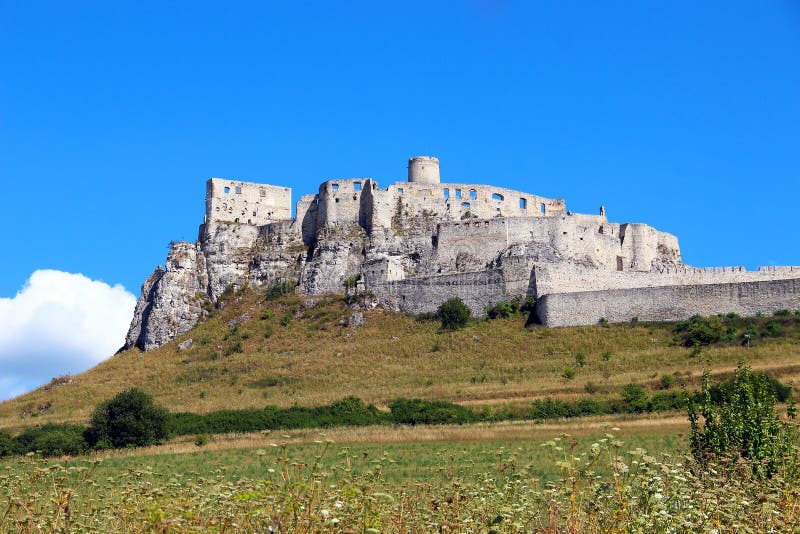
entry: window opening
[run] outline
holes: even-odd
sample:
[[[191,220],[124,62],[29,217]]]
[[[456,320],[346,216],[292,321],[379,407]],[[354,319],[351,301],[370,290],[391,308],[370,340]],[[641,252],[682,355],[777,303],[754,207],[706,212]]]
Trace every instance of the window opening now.
[[[241,194],[241,187],[237,186],[235,189],[236,194]]]
[[[543,202],[542,204],[541,202],[540,209],[541,214],[545,214],[546,212],[546,206]]]
[[[339,184],[332,184],[332,186],[331,187],[334,192],[339,190]]]
[[[460,188],[455,190],[455,195],[456,199],[460,199],[462,195]]]
[[[519,201],[519,205],[520,209],[527,209],[527,200],[524,198],[520,198]]]
[[[469,192],[469,197],[471,200],[475,200],[477,198],[477,194],[476,190],[472,189]]]
[[[449,188],[444,188],[443,193],[443,195],[445,199],[449,199],[450,195]]]
[[[226,194],[230,193],[230,187],[226,186],[224,188],[224,193]]]
[[[504,199],[503,195],[497,193],[493,193],[495,194],[492,194],[492,199],[498,201],[503,201]]]
[[[470,208],[471,206],[469,202],[462,202],[461,205],[464,208]]]
[[[361,190],[362,186],[361,182],[355,182],[354,185],[354,190],[358,191]]]

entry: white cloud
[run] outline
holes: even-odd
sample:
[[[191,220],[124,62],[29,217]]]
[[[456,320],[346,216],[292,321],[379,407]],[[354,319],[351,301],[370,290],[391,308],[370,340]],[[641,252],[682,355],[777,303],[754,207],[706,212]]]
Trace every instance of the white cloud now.
[[[0,298],[0,399],[9,398],[34,388],[61,374],[80,372],[109,357],[122,346],[137,299],[120,285],[110,286],[103,282],[92,280],[82,275],[52,270],[36,270],[14,298]]]

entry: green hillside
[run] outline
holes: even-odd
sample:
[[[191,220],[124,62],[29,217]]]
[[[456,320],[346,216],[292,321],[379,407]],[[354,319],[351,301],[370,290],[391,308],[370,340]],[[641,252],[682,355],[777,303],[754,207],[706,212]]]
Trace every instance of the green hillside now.
[[[788,383],[800,374],[800,316],[788,312],[775,317],[718,319],[727,338],[698,350],[685,347],[673,324],[638,323],[550,329],[539,326],[525,327],[527,316],[477,321],[456,332],[441,332],[439,323],[386,312],[380,308],[363,311],[364,324],[351,328],[347,323],[353,311],[341,295],[310,299],[290,295],[270,301],[264,291],[246,290],[227,296],[222,307],[182,337],[150,353],[131,350],[117,354],[81,375],[60,377],[30,393],[0,404],[0,428],[14,430],[47,422],[85,422],[96,404],[133,385],[141,387],[169,410],[204,413],[225,408],[260,408],[270,404],[280,406],[319,406],[352,394],[383,409],[396,397],[435,399],[473,406],[523,403],[541,397],[572,398],[617,396],[624,385],[634,382],[648,389],[695,387],[704,369],[718,375],[730,373],[741,360]],[[192,339],[191,347],[179,350],[179,343]],[[745,331],[751,334],[750,348],[743,343]]]

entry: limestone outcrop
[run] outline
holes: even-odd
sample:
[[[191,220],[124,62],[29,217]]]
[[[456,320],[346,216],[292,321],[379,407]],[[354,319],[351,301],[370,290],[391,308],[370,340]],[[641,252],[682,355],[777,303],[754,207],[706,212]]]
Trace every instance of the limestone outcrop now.
[[[502,300],[532,298],[542,302],[537,312],[541,322],[553,326],[594,323],[600,318],[627,321],[630,317],[672,319],[710,310],[731,308],[756,313],[782,308],[800,308],[800,283],[758,284],[771,281],[800,279],[799,267],[770,267],[751,272],[739,267],[697,269],[682,264],[677,237],[641,223],[609,223],[602,205],[597,216],[568,212],[564,201],[494,186],[441,182],[437,158],[422,157],[410,159],[408,180],[381,189],[373,178],[332,179],[321,184],[316,194],[302,196],[296,206],[296,218],[291,218],[291,191],[285,187],[211,178],[207,183],[205,220],[196,243],[173,242],[164,268],[158,267],[143,285],[124,348],[137,347],[150,351],[189,330],[229,287],[261,287],[289,281],[299,293],[310,295],[344,291],[345,285],[370,294],[385,308],[406,313],[431,312],[449,297],[460,296],[478,316],[486,306]],[[769,292],[769,298],[759,299],[759,291]],[[673,291],[658,289],[668,287],[686,288]]]

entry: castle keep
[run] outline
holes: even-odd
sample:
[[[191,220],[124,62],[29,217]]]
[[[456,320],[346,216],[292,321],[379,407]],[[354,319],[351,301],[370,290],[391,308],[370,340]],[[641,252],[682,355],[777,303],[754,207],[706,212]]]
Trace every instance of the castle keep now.
[[[740,267],[694,268],[682,264],[677,237],[640,223],[611,223],[601,206],[597,215],[570,213],[564,201],[494,186],[441,182],[438,159],[431,157],[410,158],[407,180],[381,188],[373,178],[352,178],[324,181],[316,194],[301,195],[292,219],[291,190],[285,187],[213,178],[207,181],[205,218],[196,243],[174,242],[164,268],[160,267],[145,281],[125,346],[153,349],[190,329],[203,313],[203,300],[216,301],[227,286],[260,286],[286,281],[296,282],[300,293],[311,295],[344,291],[345,281],[358,279],[359,289],[371,292],[386,309],[413,314],[434,311],[444,300],[457,295],[479,316],[485,306],[504,300],[535,297],[537,319],[548,327],[597,323],[601,317],[609,321],[685,319],[692,315],[732,312],[747,314],[800,308],[800,267],[772,267],[750,272]]]

